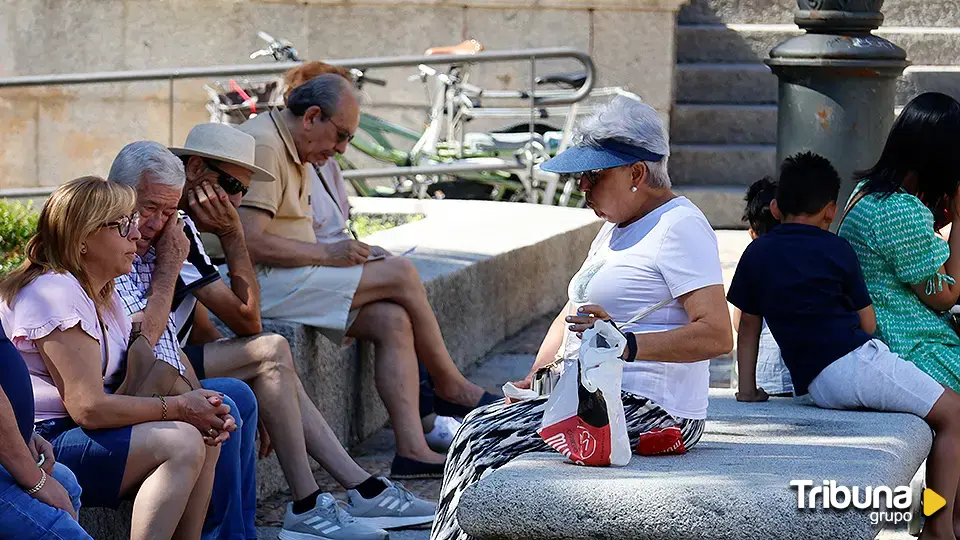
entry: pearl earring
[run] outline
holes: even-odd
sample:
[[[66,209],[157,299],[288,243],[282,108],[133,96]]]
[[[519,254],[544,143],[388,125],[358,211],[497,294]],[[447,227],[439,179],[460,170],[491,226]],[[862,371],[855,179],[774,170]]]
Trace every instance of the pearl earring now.
[[[630,190],[632,192],[637,192],[638,189],[637,186],[632,186]]]
[[[86,254],[87,252],[87,248],[84,246],[82,246],[81,249],[81,254]]]

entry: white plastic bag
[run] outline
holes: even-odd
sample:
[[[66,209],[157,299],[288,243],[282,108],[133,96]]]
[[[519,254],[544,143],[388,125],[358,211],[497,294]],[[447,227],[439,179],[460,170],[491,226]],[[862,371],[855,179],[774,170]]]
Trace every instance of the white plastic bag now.
[[[621,358],[627,341],[611,322],[598,321],[593,328],[584,331],[578,361],[566,362],[564,371],[550,397],[538,432],[545,442],[576,464],[594,466],[625,466],[630,462],[631,450],[621,398],[621,386],[623,362]]]

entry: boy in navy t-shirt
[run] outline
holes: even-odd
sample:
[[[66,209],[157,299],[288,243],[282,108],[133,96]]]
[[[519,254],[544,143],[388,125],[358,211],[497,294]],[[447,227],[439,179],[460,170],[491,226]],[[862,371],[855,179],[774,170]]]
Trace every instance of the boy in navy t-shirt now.
[[[749,370],[752,374],[748,388],[757,388],[757,393],[777,397],[789,397],[794,395],[793,383],[789,371],[782,359],[780,348],[766,324],[764,322],[759,340],[758,354],[754,369]],[[748,224],[748,232],[752,241],[766,234],[779,224],[779,220],[773,217],[770,210],[770,204],[775,196],[776,182],[768,176],[753,183],[748,189],[745,199],[746,204],[742,220]],[[741,314],[740,309],[734,308],[734,329],[739,329]],[[734,364],[737,375],[738,383],[742,382],[739,365]]]
[[[833,409],[867,409],[912,413],[925,419],[936,433],[926,475],[929,487],[946,498],[947,506],[929,519],[921,538],[954,538],[953,511],[960,475],[960,462],[954,458],[960,451],[960,395],[944,387],[914,365],[891,352],[883,342],[870,336],[877,326],[873,307],[854,251],[847,241],[827,231],[836,216],[840,178],[828,160],[811,153],[802,153],[784,160],[771,212],[782,224],[750,244],[744,252],[728,293],[728,300],[743,312],[737,337],[741,384],[738,401],[764,401],[767,397],[756,388],[754,373],[763,319],[779,344],[798,396],[809,393],[816,406]]]

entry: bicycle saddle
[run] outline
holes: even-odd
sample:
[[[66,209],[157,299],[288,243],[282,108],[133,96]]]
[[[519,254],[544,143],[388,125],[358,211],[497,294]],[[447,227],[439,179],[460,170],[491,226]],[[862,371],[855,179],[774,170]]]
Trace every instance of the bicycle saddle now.
[[[452,46],[445,46],[433,47],[426,50],[424,54],[427,55],[440,55],[445,54],[468,55],[483,51],[484,47],[481,43],[474,39],[470,39],[464,41],[459,44]]]
[[[464,146],[478,151],[499,153],[500,152],[512,152],[521,149],[530,142],[536,142],[543,143],[543,137],[535,133],[531,139],[530,133],[493,133],[469,132],[464,134]]]
[[[565,85],[574,88],[580,88],[585,82],[588,74],[584,71],[568,73],[554,74],[538,77],[536,81],[538,85],[551,84]]]

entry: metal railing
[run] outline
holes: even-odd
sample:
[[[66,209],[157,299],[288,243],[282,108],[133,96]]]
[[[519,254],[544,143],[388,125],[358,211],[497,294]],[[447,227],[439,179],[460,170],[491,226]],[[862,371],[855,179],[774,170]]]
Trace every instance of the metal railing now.
[[[374,68],[392,68],[425,65],[474,64],[529,60],[531,69],[530,91],[490,92],[500,98],[516,98],[530,101],[530,133],[534,131],[537,108],[552,105],[572,105],[588,97],[596,81],[595,66],[590,56],[584,52],[570,47],[550,47],[529,49],[481,52],[469,55],[429,55],[323,60],[327,63],[364,70]],[[125,71],[0,77],[0,88],[14,88],[154,81],[168,81],[168,146],[174,146],[175,94],[174,81],[179,80],[281,74],[301,64],[296,62],[204,67],[171,68]],[[580,61],[586,73],[586,80],[580,88],[568,92],[553,90],[536,91],[536,61],[553,59],[570,59]],[[49,195],[55,187],[47,188],[0,189],[0,197],[18,198]],[[385,176],[401,176],[405,174],[424,174],[420,172],[405,171],[405,167],[390,168],[394,174],[386,175],[386,169],[374,170],[370,177]],[[503,170],[508,167],[496,164],[480,165],[473,164],[467,168],[472,172]],[[362,170],[352,172],[355,177],[367,177]]]

